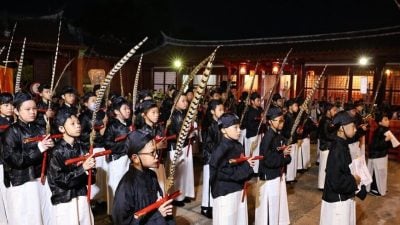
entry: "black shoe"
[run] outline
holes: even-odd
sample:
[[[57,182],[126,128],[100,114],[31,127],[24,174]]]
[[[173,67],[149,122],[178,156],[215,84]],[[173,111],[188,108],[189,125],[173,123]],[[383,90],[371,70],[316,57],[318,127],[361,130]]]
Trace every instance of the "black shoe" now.
[[[191,201],[191,199],[187,197],[182,201],[185,203],[190,203]]]
[[[306,172],[308,170],[304,169],[298,169],[297,172],[302,174]]]
[[[372,190],[368,193],[371,195],[376,196],[381,196],[381,194],[376,190]]]
[[[207,207],[209,208],[205,207],[202,207],[201,214],[206,217],[212,219],[212,207]]]
[[[174,200],[172,203],[172,205],[179,207],[182,207],[186,204],[182,201],[178,201]]]

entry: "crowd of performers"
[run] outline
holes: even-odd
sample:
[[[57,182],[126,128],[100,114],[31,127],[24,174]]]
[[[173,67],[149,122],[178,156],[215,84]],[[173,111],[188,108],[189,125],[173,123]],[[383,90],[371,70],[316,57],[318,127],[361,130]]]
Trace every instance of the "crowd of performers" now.
[[[92,202],[107,202],[107,214],[112,216],[113,223],[118,225],[139,224],[174,224],[173,207],[182,207],[196,196],[195,179],[193,164],[193,148],[200,147],[203,157],[201,214],[212,219],[214,225],[248,225],[248,213],[246,191],[249,180],[256,178],[259,187],[255,209],[255,225],[290,224],[286,185],[296,182],[297,172],[305,172],[311,167],[310,148],[310,137],[316,134],[319,166],[318,181],[314,186],[322,190],[321,224],[355,224],[355,196],[365,198],[366,191],[378,196],[386,194],[388,151],[391,146],[392,135],[388,135],[389,115],[382,111],[375,111],[374,118],[378,127],[369,143],[368,156],[368,167],[374,181],[369,185],[362,185],[361,177],[350,170],[353,158],[365,157],[365,139],[368,129],[363,101],[343,105],[334,102],[322,101],[310,102],[299,124],[295,123],[303,99],[290,99],[285,101],[279,94],[274,94],[266,112],[267,100],[257,92],[250,93],[244,92],[238,101],[226,86],[208,90],[197,113],[197,117],[184,144],[183,153],[178,157],[175,178],[175,189],[181,191],[180,195],[161,204],[158,209],[140,217],[133,214],[165,196],[169,164],[174,157],[176,146],[176,137],[180,132],[183,121],[195,90],[190,87],[175,100],[178,92],[172,84],[162,100],[150,91],[143,90],[138,93],[138,105],[132,110],[132,103],[122,96],[113,93],[103,103],[100,110],[96,112],[96,87],[79,99],[76,90],[69,86],[63,87],[56,102],[48,84],[40,84],[38,95],[22,91],[13,94],[4,92],[0,94],[0,133],[1,137],[0,178],[0,224],[17,225],[33,224],[38,225],[89,225],[94,223],[91,205],[87,200],[89,171],[95,170],[94,180],[89,197]],[[94,154],[111,149],[111,154],[98,157],[88,154],[92,138]],[[66,160],[86,155],[79,163],[66,164]],[[46,172],[45,180],[40,180],[43,166]],[[43,163],[44,152],[48,152],[47,163]],[[96,122],[92,124],[93,113],[96,113]],[[56,139],[49,135],[61,134]],[[50,134],[45,129],[50,124]]]

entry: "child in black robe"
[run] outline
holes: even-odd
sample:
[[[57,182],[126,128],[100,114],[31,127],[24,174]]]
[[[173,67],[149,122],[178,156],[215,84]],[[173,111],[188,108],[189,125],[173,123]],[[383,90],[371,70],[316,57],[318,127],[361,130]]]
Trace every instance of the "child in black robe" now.
[[[128,156],[131,160],[132,164],[121,180],[115,194],[112,215],[114,224],[123,225],[156,225],[171,224],[173,223],[168,216],[172,214],[172,199],[165,202],[155,211],[150,212],[142,218],[135,218],[134,213],[144,208],[157,201],[163,194],[157,180],[157,177],[154,171],[150,170],[150,168],[156,168],[158,164],[157,153],[152,134],[138,130],[131,133],[130,138],[134,140],[128,148]]]

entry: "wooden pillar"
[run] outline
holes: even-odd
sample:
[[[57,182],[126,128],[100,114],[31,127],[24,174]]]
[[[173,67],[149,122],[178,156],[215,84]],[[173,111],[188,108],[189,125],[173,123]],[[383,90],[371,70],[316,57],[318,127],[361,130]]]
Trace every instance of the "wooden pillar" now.
[[[306,75],[304,63],[301,63],[297,70],[296,69],[297,77],[297,86],[295,96],[296,97],[302,92],[304,96],[304,88],[306,81]],[[302,96],[298,96],[300,97],[302,97]]]
[[[306,74],[306,68],[304,63],[305,62],[301,63],[299,70],[299,74],[298,80],[301,82],[298,82],[297,91],[296,96],[300,94],[302,94],[298,97],[302,97],[305,96],[305,90]],[[301,92],[303,93],[300,93]]]
[[[371,101],[372,104],[373,102],[375,97],[376,94],[377,96],[376,102],[373,103],[375,104],[376,104],[383,101],[385,97],[386,81],[383,69],[384,69],[385,62],[378,62],[380,63],[376,63],[374,75],[373,91],[373,95]],[[381,83],[382,82],[380,87],[378,91],[378,87],[377,87],[381,79]]]
[[[78,53],[76,65],[76,75],[75,86],[79,94],[82,95],[83,93],[83,77],[85,72],[84,69],[84,50],[79,50]]]
[[[349,67],[349,76],[348,80],[349,78],[348,85],[348,91],[347,100],[344,102],[349,102],[351,99],[354,103],[354,99],[352,99],[353,82],[353,79],[354,71],[352,67]]]
[[[324,91],[323,89],[324,93],[323,91],[325,97],[327,101],[329,100],[328,91],[328,85],[329,75],[328,72],[325,76],[324,83]]]

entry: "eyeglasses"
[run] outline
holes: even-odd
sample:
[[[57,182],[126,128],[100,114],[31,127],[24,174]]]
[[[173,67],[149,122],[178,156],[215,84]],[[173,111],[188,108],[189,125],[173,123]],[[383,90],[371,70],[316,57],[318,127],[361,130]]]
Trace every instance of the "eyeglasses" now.
[[[155,157],[153,158],[157,157],[158,153],[156,150],[148,153],[138,153],[138,155],[147,155]]]

